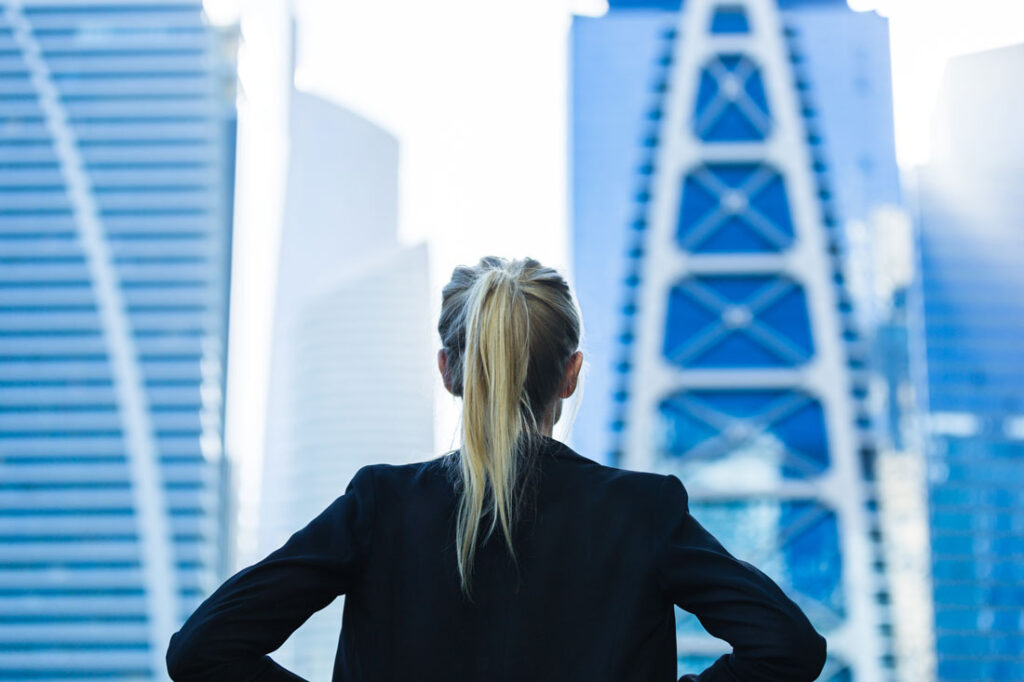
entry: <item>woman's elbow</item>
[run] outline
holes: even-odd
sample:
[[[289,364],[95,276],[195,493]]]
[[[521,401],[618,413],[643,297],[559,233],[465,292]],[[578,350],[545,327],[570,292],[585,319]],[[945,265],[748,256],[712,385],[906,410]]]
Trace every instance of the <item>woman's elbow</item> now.
[[[795,669],[793,673],[793,682],[801,681],[812,682],[818,679],[825,665],[827,654],[827,640],[814,627],[805,614],[794,605],[795,610],[790,620],[788,629],[787,647],[790,659]]]
[[[226,649],[223,641],[213,637],[210,631],[199,627],[190,629],[187,625],[170,637],[165,657],[168,676],[175,682],[205,682],[227,680],[249,680],[256,679],[265,674],[268,668],[275,665],[269,656],[251,652],[247,654],[236,651],[230,652]]]
[[[191,644],[192,638],[187,637],[181,630],[171,636],[165,656],[165,660],[169,677],[175,682],[197,682],[207,677],[203,674],[206,668],[202,659],[203,654]]]
[[[827,642],[825,638],[812,628],[808,627],[800,637],[794,638],[796,645],[793,652],[799,671],[797,679],[812,682],[818,678],[824,668],[827,655]]]
[[[824,667],[827,654],[827,641],[804,619],[800,619],[788,628],[781,628],[775,631],[776,637],[771,639],[771,661],[761,673],[764,679],[783,679],[789,682],[812,682],[818,679]]]
[[[809,671],[811,674],[811,679],[817,679],[825,665],[827,654],[827,642],[825,637],[815,632],[813,637],[811,667]]]
[[[165,656],[165,660],[169,677],[176,682],[186,679],[186,667],[188,656],[180,630],[171,636]]]

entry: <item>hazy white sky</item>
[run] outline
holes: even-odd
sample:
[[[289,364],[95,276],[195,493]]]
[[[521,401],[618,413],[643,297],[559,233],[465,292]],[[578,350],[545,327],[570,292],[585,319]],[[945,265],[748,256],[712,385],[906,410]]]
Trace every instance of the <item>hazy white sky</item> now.
[[[946,61],[955,55],[1024,42],[1024,0],[848,0],[851,7],[858,10],[875,9],[889,18],[893,76],[895,128],[898,161],[904,167],[926,162],[928,155],[930,118]]]
[[[473,262],[483,254],[530,255],[556,266],[568,266],[566,167],[567,131],[567,41],[572,11],[600,9],[602,0],[294,0],[299,42],[297,81],[300,87],[331,98],[394,132],[401,144],[400,236],[407,244],[426,239],[430,245],[434,310],[439,309],[440,288],[456,264]],[[228,451],[248,463],[261,451],[267,336],[275,259],[284,145],[273,132],[283,121],[287,0],[206,0],[214,21],[241,20],[242,40],[239,63],[241,85],[235,268],[227,433]],[[897,153],[903,167],[922,162],[927,156],[930,114],[946,60],[952,55],[1024,41],[1024,0],[849,0],[856,10],[878,9],[890,17]],[[447,448],[455,425],[451,403],[440,400],[438,449]],[[242,464],[243,525],[246,490],[256,489],[256,472]]]
[[[434,310],[440,309],[440,290],[456,264],[476,262],[482,255],[531,256],[567,271],[566,190],[566,119],[568,7],[563,0],[518,0],[514,3],[475,0],[339,2],[332,0],[295,0],[299,22],[296,84],[347,105],[399,135],[400,144],[400,238],[406,242],[429,241]],[[438,402],[436,448],[440,451],[455,447],[451,439],[458,425],[456,404],[436,382]]]

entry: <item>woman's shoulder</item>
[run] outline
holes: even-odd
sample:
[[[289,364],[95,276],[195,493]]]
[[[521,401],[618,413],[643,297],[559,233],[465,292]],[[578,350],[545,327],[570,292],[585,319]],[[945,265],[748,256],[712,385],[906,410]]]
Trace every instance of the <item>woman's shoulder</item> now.
[[[598,462],[582,455],[564,443],[554,441],[552,452],[556,458],[571,461],[581,465],[580,470],[596,478],[607,480],[609,483],[626,487],[659,488],[671,478],[676,477],[655,472],[635,470]]]
[[[447,487],[454,479],[450,453],[429,459],[402,463],[380,462],[366,465],[360,468],[355,477],[365,476],[371,479],[378,495],[404,495],[416,488],[436,488],[440,486]]]
[[[549,461],[555,465],[546,468],[546,479],[559,493],[594,507],[632,516],[657,515],[666,503],[671,504],[671,482],[680,483],[676,477],[655,472],[633,470],[599,462],[584,456],[566,444],[553,441]]]

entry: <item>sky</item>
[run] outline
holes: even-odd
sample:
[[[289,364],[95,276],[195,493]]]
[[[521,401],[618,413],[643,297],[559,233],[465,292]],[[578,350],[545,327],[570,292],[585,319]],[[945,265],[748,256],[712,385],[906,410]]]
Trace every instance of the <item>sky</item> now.
[[[929,157],[930,121],[947,59],[957,55],[1024,42],[1024,0],[847,0],[852,9],[863,11],[874,10],[889,18],[893,83],[894,117],[897,159],[903,169],[926,163]]]
[[[532,256],[571,275],[567,227],[567,42],[572,13],[601,13],[602,0],[292,0],[297,22],[296,85],[354,110],[395,134],[401,146],[399,236],[403,243],[429,242],[433,310],[440,310],[440,290],[456,264],[475,262],[481,255]],[[216,23],[240,23],[239,77],[240,81],[235,247],[226,447],[239,464],[241,559],[245,559],[258,486],[270,322],[286,144],[279,134],[288,120],[284,106],[289,70],[288,4],[283,0],[206,0],[207,11]],[[948,57],[1024,41],[1024,0],[848,0],[855,11],[877,10],[890,17],[897,158],[904,169],[927,161],[931,112]],[[437,452],[450,448],[457,423],[457,406],[437,381]]]
[[[482,255],[529,256],[568,272],[566,121],[568,6],[557,0],[521,0],[513,4],[477,0],[338,2],[327,0],[296,0],[299,27],[296,84],[348,106],[397,134],[400,142],[400,240],[409,243],[427,240],[429,247],[434,311],[440,309],[440,290],[457,264],[474,264]],[[458,446],[451,441],[458,426],[457,406],[437,381],[436,451],[441,452]]]

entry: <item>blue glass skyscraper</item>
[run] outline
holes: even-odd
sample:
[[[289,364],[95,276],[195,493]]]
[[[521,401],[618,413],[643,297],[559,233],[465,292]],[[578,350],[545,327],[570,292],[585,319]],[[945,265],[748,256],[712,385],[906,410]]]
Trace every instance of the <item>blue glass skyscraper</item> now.
[[[597,371],[588,376],[584,404],[573,432],[574,445],[611,460],[611,415],[614,410],[612,381],[606,370],[615,364],[617,305],[624,268],[622,254],[629,252],[630,225],[634,216],[634,197],[644,178],[637,171],[656,122],[648,117],[660,84],[658,67],[671,33],[676,30],[682,5],[680,0],[612,0],[606,16],[574,18],[571,35],[571,204],[574,277],[587,328],[588,359]],[[899,178],[895,160],[887,21],[874,13],[852,13],[844,0],[778,0],[784,30],[795,49],[804,89],[813,86],[811,118],[826,147],[818,153],[827,156],[835,221],[867,220],[874,205],[900,203]]]
[[[93,3],[8,0],[0,11],[0,650],[0,679],[162,680],[167,639],[189,612],[225,576],[228,478],[222,436],[234,151],[234,67],[229,44],[204,21],[201,2],[190,0]]]
[[[874,14],[853,14],[843,2],[691,1],[679,2],[615,2],[605,17],[576,19],[573,29],[573,226],[576,286],[587,327],[587,348],[594,368],[574,434],[575,444],[625,467],[676,472],[691,492],[691,511],[737,555],[762,567],[788,591],[829,639],[831,656],[821,680],[887,680],[891,661],[873,485],[874,450],[867,408],[866,348],[857,331],[844,270],[845,223],[866,219],[875,206],[900,200],[893,149],[886,24]],[[723,651],[722,644],[704,635],[694,618],[678,613],[681,672],[702,668]]]
[[[1024,97],[1014,84],[1024,77],[1024,44],[953,59],[947,69],[934,120],[932,160],[917,176],[919,268],[913,308],[918,352],[911,356],[927,416],[928,483],[938,680],[1015,680],[1024,678],[1024,467],[1024,274],[1019,261],[1024,253],[1024,192],[1018,179],[1024,170],[1024,139],[1019,116]]]

